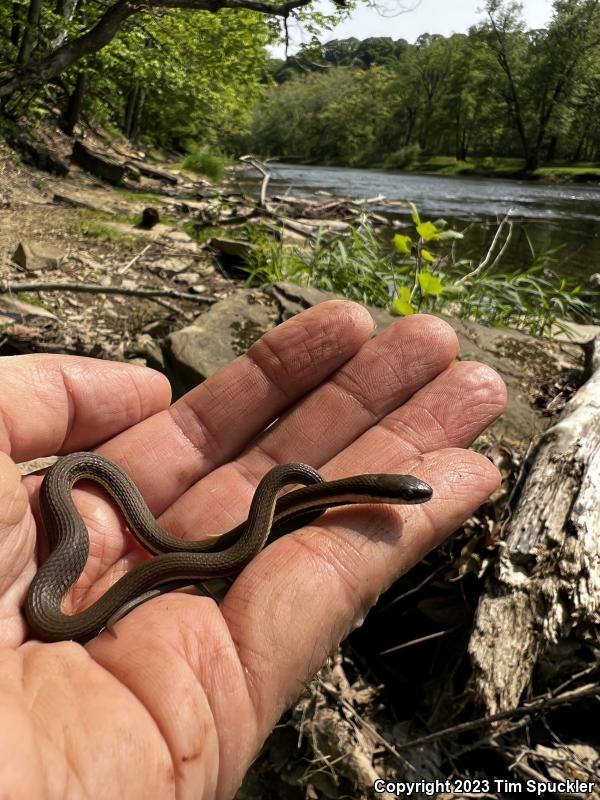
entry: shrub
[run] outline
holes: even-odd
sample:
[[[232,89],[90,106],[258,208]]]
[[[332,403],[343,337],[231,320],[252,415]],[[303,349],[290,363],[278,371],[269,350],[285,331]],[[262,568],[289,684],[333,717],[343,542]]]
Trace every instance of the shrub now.
[[[199,150],[194,150],[187,156],[182,165],[184,169],[192,171],[205,176],[213,181],[218,182],[222,181],[225,173],[226,160],[222,157],[213,155],[205,151]]]

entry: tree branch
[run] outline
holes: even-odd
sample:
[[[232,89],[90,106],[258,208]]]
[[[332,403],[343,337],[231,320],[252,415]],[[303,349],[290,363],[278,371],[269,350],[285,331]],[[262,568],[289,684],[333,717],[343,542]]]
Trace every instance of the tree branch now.
[[[293,10],[309,5],[313,0],[290,0],[277,4],[272,4],[263,0],[145,0],[118,0],[110,6],[94,27],[81,36],[66,43],[44,58],[31,61],[26,65],[0,73],[0,98],[7,97],[17,91],[30,88],[40,87],[59,75],[77,61],[98,51],[108,44],[114,38],[123,22],[131,16],[151,9],[166,8],[187,9],[215,13],[224,8],[252,10],[266,15],[286,17]]]

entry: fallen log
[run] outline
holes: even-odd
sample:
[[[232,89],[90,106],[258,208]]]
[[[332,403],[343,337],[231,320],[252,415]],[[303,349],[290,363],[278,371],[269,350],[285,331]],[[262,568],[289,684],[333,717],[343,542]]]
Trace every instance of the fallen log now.
[[[164,181],[172,185],[177,185],[182,181],[178,176],[166,171],[152,166],[142,161],[128,159],[125,163],[126,166],[130,165],[137,169],[141,174],[154,179]]]
[[[124,177],[127,173],[127,169],[125,165],[107,156],[93,151],[85,145],[80,140],[76,140],[73,147],[72,154],[72,162],[88,172],[114,185],[121,185]]]
[[[506,526],[497,569],[479,603],[469,647],[473,667],[472,692],[491,715],[515,706],[530,683],[534,668],[549,646],[568,638],[575,627],[597,624],[600,607],[600,337],[592,344],[591,376],[565,407],[559,421],[543,434],[528,460],[529,471],[516,507]]]

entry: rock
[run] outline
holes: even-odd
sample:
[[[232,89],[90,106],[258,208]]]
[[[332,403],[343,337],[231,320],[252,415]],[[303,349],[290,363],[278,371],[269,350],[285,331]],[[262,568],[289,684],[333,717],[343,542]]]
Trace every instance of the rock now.
[[[12,256],[12,261],[24,269],[30,272],[36,272],[57,269],[63,257],[63,253],[55,247],[49,245],[20,241]]]
[[[507,384],[509,397],[508,407],[503,416],[493,424],[483,436],[484,441],[500,440],[519,449],[526,449],[529,442],[548,427],[550,419],[532,405],[530,398],[532,386],[555,380],[557,376],[570,369],[574,376],[583,376],[585,367],[585,353],[582,345],[542,340],[514,330],[498,328],[489,328],[474,322],[464,321],[437,314],[455,329],[460,345],[460,359],[480,361],[496,369]],[[333,299],[336,295],[315,289],[279,282],[264,290],[278,302],[284,320],[318,303]],[[379,333],[398,321],[398,317],[393,316],[382,308],[369,307]]]
[[[171,334],[167,341],[169,370],[174,391],[179,395],[191,389],[236,357],[246,352],[257,339],[277,322],[273,304],[261,293],[249,290],[238,290],[223,300],[216,303],[190,326]]]
[[[83,169],[100,178],[114,185],[121,185],[126,173],[126,168],[123,164],[109,157],[91,150],[78,139],[74,144],[72,154],[72,161]]]
[[[585,344],[600,336],[600,326],[596,325],[588,325],[580,324],[569,321],[557,321],[551,328],[550,336],[553,341],[584,345]]]
[[[19,329],[14,327],[16,325],[34,325],[42,329],[50,322],[56,321],[57,317],[45,308],[18,299],[12,295],[4,294],[0,294],[0,332],[4,333],[7,329],[14,332]]]
[[[222,270],[226,277],[233,278],[245,279],[248,275],[247,271],[243,268],[246,263],[248,256],[256,249],[255,245],[247,242],[236,240],[231,240],[213,237],[206,242],[206,246],[210,248],[217,253],[218,262]]]

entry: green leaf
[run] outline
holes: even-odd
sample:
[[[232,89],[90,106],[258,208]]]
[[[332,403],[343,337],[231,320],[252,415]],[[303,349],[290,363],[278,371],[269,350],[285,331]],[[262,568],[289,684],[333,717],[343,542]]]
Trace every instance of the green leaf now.
[[[422,293],[426,296],[438,296],[442,294],[444,290],[443,284],[439,278],[431,273],[426,271],[424,271],[419,274],[418,279]]]
[[[431,263],[435,262],[436,258],[433,254],[424,248],[421,248],[420,253],[421,257],[426,261],[430,263]]]
[[[422,239],[427,242],[428,241],[436,240],[440,239],[441,234],[437,227],[433,223],[429,222],[425,222],[417,225],[417,232]]]
[[[398,316],[409,316],[417,313],[417,309],[415,308],[408,302],[397,297],[393,302],[391,308],[391,313]]]
[[[406,253],[410,253],[413,243],[411,237],[406,235],[397,234],[393,237],[392,242],[394,247],[397,252]]]
[[[411,211],[411,217],[413,222],[415,226],[419,226],[421,223],[420,216],[415,204],[411,202],[409,205],[410,205]]]

